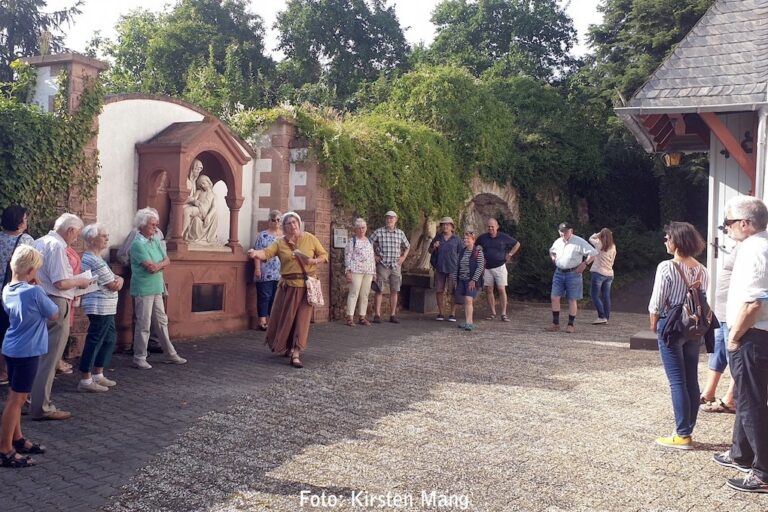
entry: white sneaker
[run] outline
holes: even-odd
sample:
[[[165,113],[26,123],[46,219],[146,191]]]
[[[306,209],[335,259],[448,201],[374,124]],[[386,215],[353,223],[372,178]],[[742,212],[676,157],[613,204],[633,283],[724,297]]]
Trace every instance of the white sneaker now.
[[[181,357],[176,354],[177,355],[170,356],[163,359],[162,360],[163,363],[170,364],[175,364],[182,365],[187,363],[187,360]]]
[[[95,375],[93,378],[94,382],[102,386],[109,387],[113,387],[117,385],[116,381],[107,378],[102,375],[99,379]]]
[[[592,323],[593,325],[604,324],[605,324],[609,321],[605,318],[599,318],[599,317],[594,321]]]
[[[133,367],[144,370],[150,369],[153,367],[145,360],[134,360],[132,364]]]
[[[80,392],[104,392],[108,391],[108,387],[100,385],[95,382],[87,383],[83,383],[82,381],[77,384],[77,390]]]

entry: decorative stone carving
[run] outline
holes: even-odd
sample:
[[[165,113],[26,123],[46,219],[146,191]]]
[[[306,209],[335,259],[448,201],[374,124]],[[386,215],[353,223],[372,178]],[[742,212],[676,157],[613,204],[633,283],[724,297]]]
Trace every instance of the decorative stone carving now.
[[[192,244],[205,245],[222,245],[217,236],[218,218],[216,206],[216,198],[212,183],[209,177],[201,174],[196,181],[196,193],[188,198],[183,209],[183,239]]]
[[[190,170],[186,183],[189,190],[189,197],[193,197],[197,190],[197,181],[203,169],[203,165],[201,161],[197,159],[195,159]]]

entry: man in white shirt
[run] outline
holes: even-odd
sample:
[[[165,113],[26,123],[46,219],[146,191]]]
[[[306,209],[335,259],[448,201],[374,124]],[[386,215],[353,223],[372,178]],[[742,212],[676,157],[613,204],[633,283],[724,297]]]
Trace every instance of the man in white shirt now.
[[[62,357],[69,335],[71,304],[75,297],[75,288],[88,288],[90,279],[75,278],[66,254],[66,247],[76,241],[83,226],[82,220],[74,214],[64,213],[56,220],[53,230],[46,235],[36,240],[33,245],[43,256],[43,265],[37,273],[37,279],[49,297],[59,308],[60,313],[58,319],[48,322],[48,352],[41,358],[30,396],[31,404],[30,412],[33,420],[64,420],[72,417],[70,412],[57,409],[51,401],[51,391],[57,363]]]
[[[731,449],[713,456],[715,463],[747,473],[744,477],[728,479],[727,484],[733,489],[744,492],[768,493],[768,308],[763,302],[768,299],[768,209],[760,199],[748,196],[738,196],[729,201],[726,207],[724,224],[730,237],[741,242],[733,267],[726,306],[726,320],[728,327],[727,349],[730,357],[730,366],[736,389],[736,413]]]
[[[565,331],[571,333],[575,331],[574,324],[577,312],[577,301],[583,298],[583,280],[582,273],[598,254],[597,250],[584,239],[573,234],[573,228],[568,222],[563,222],[558,227],[560,237],[555,240],[549,251],[551,260],[555,266],[552,283],[551,295],[552,317],[552,325],[544,330],[551,332],[560,331],[560,306],[561,297],[565,296],[568,301],[569,320]]]

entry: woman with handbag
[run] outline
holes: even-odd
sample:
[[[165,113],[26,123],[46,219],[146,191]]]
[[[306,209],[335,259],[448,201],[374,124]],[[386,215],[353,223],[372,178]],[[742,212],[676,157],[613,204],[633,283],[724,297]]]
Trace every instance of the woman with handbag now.
[[[252,249],[248,251],[249,257],[265,261],[275,256],[279,258],[281,265],[281,277],[275,297],[265,341],[273,352],[283,352],[290,357],[290,364],[298,369],[304,366],[299,356],[306,350],[313,305],[322,302],[322,296],[316,276],[317,264],[328,262],[328,254],[314,235],[301,230],[301,217],[294,212],[287,212],[281,217],[284,236],[265,249]]]
[[[0,234],[0,276],[2,276],[2,289],[11,281],[12,275],[10,268],[10,260],[15,249],[20,245],[32,245],[34,239],[29,235],[25,233],[28,223],[27,209],[18,205],[11,205],[3,210],[1,222],[2,230]],[[0,349],[6,332],[9,327],[9,319],[3,308],[0,306]],[[9,383],[4,359],[0,356],[0,386]]]

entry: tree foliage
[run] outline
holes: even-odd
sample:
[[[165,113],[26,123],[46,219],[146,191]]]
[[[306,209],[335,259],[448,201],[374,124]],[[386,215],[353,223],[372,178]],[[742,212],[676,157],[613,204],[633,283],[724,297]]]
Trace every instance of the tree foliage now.
[[[16,59],[38,54],[43,50],[56,52],[61,50],[64,46],[62,29],[63,25],[70,23],[75,16],[80,13],[79,7],[83,6],[83,0],[76,0],[72,7],[52,12],[45,12],[46,0],[13,0],[0,2],[0,82],[10,82],[13,78],[13,73],[10,66]]]
[[[383,0],[289,0],[286,9],[278,14],[276,26],[279,30],[279,49],[285,53],[289,68],[296,72],[293,83],[294,87],[299,89],[306,84],[323,83],[332,93],[338,106],[354,93],[363,80],[376,80],[378,75],[402,67],[406,62],[408,46],[394,9]]]
[[[444,0],[435,7],[432,20],[436,27],[436,38],[428,53],[428,59],[432,62],[447,62],[468,68],[476,76],[490,71],[498,75],[507,76],[522,74],[542,80],[550,80],[565,73],[575,62],[570,53],[576,40],[576,33],[571,20],[556,0]]]
[[[157,14],[141,9],[121,18],[117,26],[117,41],[101,43],[104,53],[114,59],[114,65],[106,77],[108,87],[115,92],[138,92],[182,95],[187,91],[201,90],[201,85],[190,81],[202,77],[215,81],[223,77],[223,84],[232,87],[225,91],[214,91],[213,97],[224,97],[231,103],[236,96],[248,106],[258,106],[266,94],[263,90],[265,77],[271,73],[274,62],[264,54],[264,29],[261,17],[248,11],[248,3],[244,0],[179,0],[170,12]],[[223,105],[214,110],[218,112],[224,109]]]

